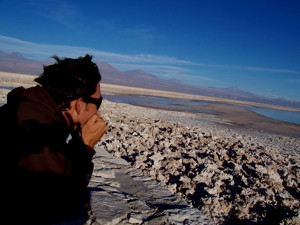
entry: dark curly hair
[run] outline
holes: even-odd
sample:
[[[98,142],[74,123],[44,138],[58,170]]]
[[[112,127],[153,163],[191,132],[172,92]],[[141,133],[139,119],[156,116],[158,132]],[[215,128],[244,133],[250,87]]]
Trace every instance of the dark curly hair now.
[[[96,64],[92,62],[92,56],[88,55],[83,56],[76,59],[70,58],[64,58],[62,59],[56,56],[51,57],[57,60],[55,64],[44,66],[44,72],[38,77],[34,80],[38,83],[47,91],[54,101],[58,106],[60,110],[64,110],[70,107],[70,101],[80,97],[87,97],[92,95],[96,91],[96,87],[97,83],[101,81],[101,75]]]

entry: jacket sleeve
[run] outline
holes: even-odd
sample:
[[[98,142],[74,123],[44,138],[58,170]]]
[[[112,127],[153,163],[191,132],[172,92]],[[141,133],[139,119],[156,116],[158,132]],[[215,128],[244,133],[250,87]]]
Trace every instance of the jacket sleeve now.
[[[11,176],[17,183],[10,183],[19,189],[13,194],[19,203],[20,211],[35,211],[43,217],[56,218],[71,217],[77,214],[76,212],[88,201],[88,197],[87,186],[93,170],[92,158],[95,152],[93,149],[83,143],[80,139],[76,140],[71,140],[67,143],[65,137],[65,133],[59,124],[42,124],[37,121],[26,121],[18,127],[17,135],[19,138],[17,144],[13,146],[14,158],[16,161],[16,168]]]
[[[68,164],[71,176],[78,182],[78,185],[84,189],[86,188],[90,180],[93,170],[94,164],[93,166],[92,158],[95,153],[94,149],[84,144],[81,140],[82,139],[73,139],[69,141],[68,145],[67,164]]]

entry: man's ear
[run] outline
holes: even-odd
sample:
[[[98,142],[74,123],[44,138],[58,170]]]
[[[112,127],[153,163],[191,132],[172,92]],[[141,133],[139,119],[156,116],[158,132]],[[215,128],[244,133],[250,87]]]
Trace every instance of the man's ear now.
[[[81,97],[77,99],[75,103],[75,110],[78,115],[80,115],[81,112],[83,108],[83,98]]]

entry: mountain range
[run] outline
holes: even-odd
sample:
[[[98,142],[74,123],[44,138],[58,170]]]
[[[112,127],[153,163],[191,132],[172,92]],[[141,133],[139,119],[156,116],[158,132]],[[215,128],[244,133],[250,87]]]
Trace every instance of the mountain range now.
[[[108,63],[97,61],[95,61],[99,68],[102,78],[102,82],[112,84],[162,90],[193,94],[230,99],[255,102],[277,105],[300,108],[300,102],[296,101],[292,101],[282,98],[268,98],[260,96],[247,92],[235,87],[224,88],[206,87],[198,85],[193,85],[182,82],[176,79],[164,80],[155,75],[140,70],[122,71],[118,70]],[[29,59],[26,58],[18,52],[9,52],[0,50],[0,71],[7,72],[28,74],[37,75],[42,73],[43,65],[47,65],[54,61],[45,61]]]

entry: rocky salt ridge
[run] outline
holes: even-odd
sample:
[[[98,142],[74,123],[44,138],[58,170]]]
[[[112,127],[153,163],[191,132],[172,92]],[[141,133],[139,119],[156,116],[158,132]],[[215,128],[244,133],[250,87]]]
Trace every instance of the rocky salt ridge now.
[[[212,116],[201,119],[192,114],[149,109],[118,103],[104,101],[102,109],[102,115],[109,124],[109,131],[98,144],[115,156],[126,160],[145,174],[169,189],[173,193],[185,200],[193,207],[198,208],[200,212],[210,219],[213,224],[300,224],[299,209],[300,178],[299,161],[299,139],[297,139],[257,132],[251,133],[216,124],[222,122]]]

